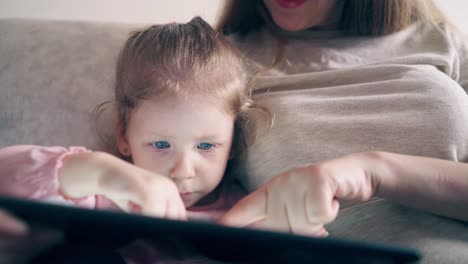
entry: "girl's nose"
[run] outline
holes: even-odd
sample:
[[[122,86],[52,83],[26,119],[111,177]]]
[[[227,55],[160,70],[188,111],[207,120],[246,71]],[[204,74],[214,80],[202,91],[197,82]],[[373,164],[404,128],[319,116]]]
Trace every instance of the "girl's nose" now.
[[[177,159],[174,163],[169,173],[169,177],[175,180],[180,180],[187,179],[191,178],[195,176],[195,173],[194,168],[192,163],[193,163],[188,157],[184,156]]]

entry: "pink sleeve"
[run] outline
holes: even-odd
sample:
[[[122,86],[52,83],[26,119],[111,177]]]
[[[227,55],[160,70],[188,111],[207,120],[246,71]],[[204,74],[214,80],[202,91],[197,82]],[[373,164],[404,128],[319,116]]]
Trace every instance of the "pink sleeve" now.
[[[81,207],[92,208],[96,208],[98,203],[103,203],[101,197],[91,196],[78,199],[73,199],[65,197],[60,193],[59,186],[58,176],[63,160],[66,156],[90,151],[83,147],[68,147],[68,148],[56,146],[52,147],[47,147],[31,145],[19,145],[2,148],[0,150],[0,194],[45,201],[74,204]]]

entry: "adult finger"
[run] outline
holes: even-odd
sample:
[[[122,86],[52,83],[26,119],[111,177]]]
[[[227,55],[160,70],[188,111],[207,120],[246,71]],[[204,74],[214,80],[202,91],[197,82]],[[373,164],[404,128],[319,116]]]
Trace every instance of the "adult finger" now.
[[[285,189],[284,183],[280,181],[276,181],[270,183],[266,190],[267,196],[266,217],[259,221],[250,224],[249,227],[259,229],[269,230],[281,232],[300,234],[312,234],[317,232],[320,228],[320,226],[310,224],[305,216],[305,196],[306,188],[302,186],[297,186],[296,190],[292,192]]]
[[[339,209],[339,202],[335,199],[334,195],[330,189],[322,188],[313,192],[309,190],[306,194],[305,203],[305,216],[311,225],[323,225],[332,222],[336,217],[338,213]]]
[[[312,206],[307,204],[307,195],[309,186],[299,186],[295,196],[290,197],[286,198],[285,205],[286,203],[286,217],[288,218],[288,222],[290,226],[290,232],[300,235],[316,236],[323,227],[322,223],[317,223],[311,222],[307,214],[307,206]]]
[[[63,239],[63,234],[58,230],[51,228],[37,226],[30,229],[27,235],[21,236],[16,236],[12,237],[7,235],[0,235],[0,263],[25,263],[29,258],[42,252],[51,247],[60,243]]]
[[[327,237],[329,234],[327,230],[326,231],[325,227],[321,227],[317,232],[309,234],[316,237]]]
[[[240,227],[244,227],[266,219],[267,213],[267,201],[268,197],[265,188],[261,188],[247,196],[240,201],[232,208],[219,219],[217,223],[224,225]]]
[[[17,235],[23,235],[27,234],[28,230],[28,226],[20,220],[5,211],[1,209],[0,210],[0,234]]]
[[[281,232],[285,232],[289,233],[292,232],[290,218],[290,209],[288,212],[288,204],[290,200],[295,201],[296,199],[291,199],[291,194],[285,190],[280,188],[282,182],[278,181],[272,181],[266,188],[266,197],[267,203],[266,208],[266,217],[265,219],[252,224],[248,227],[271,230]],[[294,197],[297,194],[293,194]]]

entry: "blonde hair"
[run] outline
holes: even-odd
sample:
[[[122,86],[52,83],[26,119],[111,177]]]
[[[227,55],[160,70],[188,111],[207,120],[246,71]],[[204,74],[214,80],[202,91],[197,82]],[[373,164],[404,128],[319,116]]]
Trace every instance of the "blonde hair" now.
[[[437,6],[433,0],[337,0],[337,4],[342,4],[341,8],[336,8],[342,13],[335,28],[346,34],[353,36],[375,36],[384,35],[397,32],[417,22],[428,23],[435,25],[444,23],[456,30],[455,26],[445,17],[443,13]],[[272,19],[270,14],[264,4],[263,0],[226,0],[214,29],[226,35],[236,33],[241,35],[245,35],[254,30],[264,27],[268,29],[272,32],[276,39],[275,48],[275,54],[270,65],[257,71],[253,76],[255,77],[260,76],[274,68],[282,62],[284,58],[285,46],[287,39],[277,33],[279,28],[275,24]]]
[[[256,107],[250,99],[250,90],[248,86],[249,77],[240,54],[223,36],[214,30],[201,17],[197,17],[184,24],[175,23],[160,25],[154,25],[147,29],[133,33],[125,43],[119,54],[116,67],[115,92],[115,100],[101,104],[95,110],[97,120],[109,103],[113,103],[117,117],[117,136],[126,136],[127,128],[132,112],[138,105],[140,101],[157,97],[174,96],[185,97],[188,101],[191,95],[206,95],[214,98],[220,107],[235,118],[235,128],[231,154],[235,160],[245,158],[247,149],[255,136],[254,130],[250,123],[250,112]],[[100,133],[105,144],[116,154],[125,159],[116,149],[115,140],[105,136]]]
[[[348,0],[342,1],[338,0],[337,2],[343,5],[341,17],[336,28],[352,35],[383,35],[399,31],[416,22],[420,22],[436,24],[443,23],[448,23],[446,18],[433,0]],[[266,25],[268,27],[275,27],[270,16],[263,3],[263,0],[251,0],[247,1],[233,0],[226,0],[215,28],[220,31],[226,34],[235,33],[245,34],[255,29]]]

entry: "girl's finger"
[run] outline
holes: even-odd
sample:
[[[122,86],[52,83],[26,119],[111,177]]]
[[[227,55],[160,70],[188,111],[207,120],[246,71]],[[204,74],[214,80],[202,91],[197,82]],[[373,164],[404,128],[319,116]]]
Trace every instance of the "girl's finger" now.
[[[187,216],[185,207],[184,207],[183,203],[181,204],[176,201],[174,201],[170,200],[169,203],[169,207],[168,205],[166,216],[168,219],[179,220],[187,220]]]

